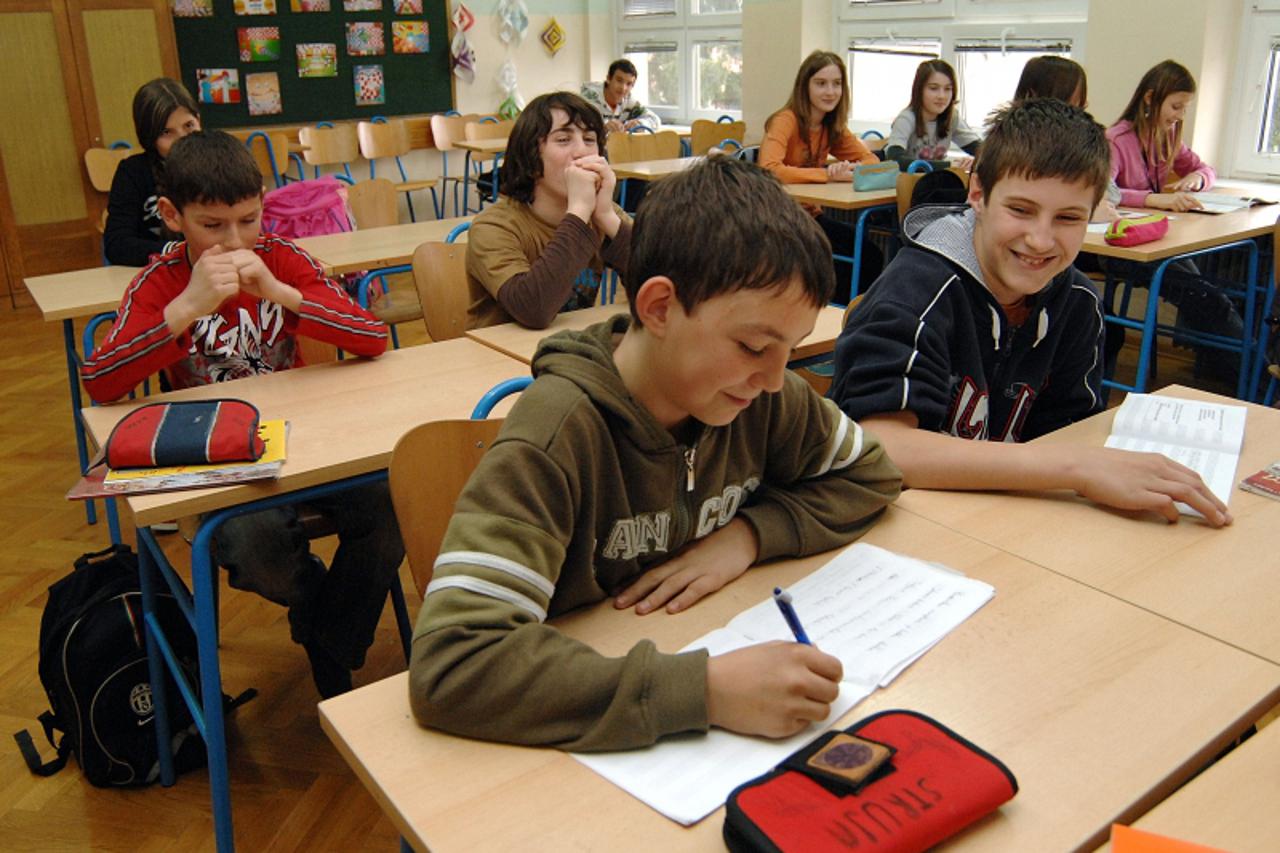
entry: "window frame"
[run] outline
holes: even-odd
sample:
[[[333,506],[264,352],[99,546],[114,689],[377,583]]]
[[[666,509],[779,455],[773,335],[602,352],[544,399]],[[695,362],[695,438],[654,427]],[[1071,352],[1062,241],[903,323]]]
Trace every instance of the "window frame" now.
[[[1244,130],[1237,134],[1235,144],[1226,147],[1230,176],[1272,180],[1280,179],[1280,153],[1270,154],[1258,152],[1256,146],[1265,119],[1267,79],[1272,43],[1280,44],[1280,0],[1268,3],[1256,2],[1243,14],[1239,56],[1244,57],[1235,75],[1231,126]],[[1280,98],[1280,91],[1274,96]]]
[[[638,46],[672,42],[676,44],[677,72],[677,104],[673,106],[651,104],[646,97],[642,102],[644,106],[651,110],[665,123],[673,123],[681,115],[687,100],[687,91],[689,86],[687,62],[680,59],[688,54],[685,32],[677,29],[664,29],[647,31],[629,31],[630,38],[620,39],[615,56],[624,58],[626,46]]]

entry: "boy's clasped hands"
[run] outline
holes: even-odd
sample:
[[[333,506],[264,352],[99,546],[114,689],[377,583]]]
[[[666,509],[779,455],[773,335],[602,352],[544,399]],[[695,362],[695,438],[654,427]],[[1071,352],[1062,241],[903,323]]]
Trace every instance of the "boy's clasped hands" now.
[[[281,282],[272,274],[258,255],[250,249],[227,249],[221,246],[214,246],[204,251],[192,268],[191,278],[185,289],[165,307],[164,315],[167,324],[175,336],[181,334],[198,318],[213,313],[225,302],[241,292],[278,304],[295,313],[300,307],[302,295],[296,288]]]
[[[616,234],[620,221],[613,204],[613,195],[617,179],[607,160],[602,156],[595,154],[574,159],[565,168],[566,193],[568,200],[568,212],[574,215],[608,235]]]

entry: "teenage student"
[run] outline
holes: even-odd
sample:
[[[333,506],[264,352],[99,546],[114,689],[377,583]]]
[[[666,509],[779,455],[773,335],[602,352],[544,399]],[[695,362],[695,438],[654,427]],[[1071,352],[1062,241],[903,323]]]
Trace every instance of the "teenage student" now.
[[[804,60],[798,70],[788,102],[768,119],[758,156],[759,164],[785,183],[852,182],[854,165],[878,162],[878,158],[847,128],[849,98],[845,63],[836,53],[816,50]],[[834,249],[845,257],[853,254],[855,231],[849,224],[832,219],[816,207],[806,206],[828,237]],[[869,245],[864,248],[861,285],[869,284],[879,272],[881,261],[878,251]],[[842,262],[837,267],[837,301],[848,302],[849,267]]]
[[[631,233],[631,219],[612,200],[616,178],[605,157],[605,131],[600,114],[581,97],[565,91],[538,96],[522,111],[511,132],[501,174],[505,197],[476,216],[469,232],[466,265],[470,295],[468,328],[476,328],[514,321],[531,328],[546,328],[560,311],[589,307],[595,302],[605,265],[625,274]],[[593,275],[579,276],[586,267]]]
[[[656,131],[661,123],[658,115],[631,96],[637,77],[637,72],[633,63],[625,59],[619,59],[611,63],[604,83],[583,83],[580,92],[581,96],[599,110],[609,132],[626,132],[638,127]]]
[[[946,61],[936,59],[920,62],[912,83],[910,104],[894,120],[884,146],[885,160],[896,160],[904,166],[917,159],[932,161],[945,160],[953,143],[971,156],[956,160],[958,168],[968,169],[981,144],[981,136],[966,124],[956,108],[959,96],[954,69]]]
[[[416,627],[410,671],[411,705],[420,722],[466,736],[587,751],[641,747],[672,733],[722,728],[775,737],[790,735],[825,716],[838,691],[841,663],[811,646],[773,642],[711,657],[704,651],[666,655],[644,640],[620,658],[605,657],[544,623],[548,618],[606,598],[639,614],[682,612],[762,560],[820,552],[856,539],[899,492],[899,473],[877,441],[785,367],[793,347],[810,332],[833,287],[828,243],[812,220],[765,172],[732,158],[713,158],[655,184],[638,216],[626,286],[630,312],[580,332],[562,332],[544,340],[533,362],[534,384],[522,394],[456,504]]]
[[[1106,133],[1111,146],[1111,175],[1121,192],[1121,202],[1125,205],[1183,211],[1199,208],[1200,204],[1190,193],[1210,189],[1216,178],[1215,170],[1199,158],[1182,140],[1186,112],[1196,92],[1196,83],[1189,71],[1174,60],[1165,60],[1145,73],[1120,118]]]
[[[386,350],[387,327],[351,301],[339,284],[325,278],[318,264],[290,241],[260,232],[263,180],[254,159],[241,142],[222,132],[197,132],[175,143],[166,160],[165,189],[157,204],[166,226],[186,239],[150,263],[127,288],[115,322],[104,341],[84,363],[81,374],[89,394],[99,403],[118,399],[152,373],[165,370],[175,388],[202,385],[288,369],[302,364],[297,342],[300,335],[330,343],[355,356],[374,357]],[[288,606],[292,638],[306,649],[320,695],[331,696],[351,688],[351,671],[362,666],[391,583],[397,582],[403,547],[385,483],[351,490],[307,504],[335,522],[340,543],[330,568],[311,555],[294,506],[252,513],[226,522],[215,537],[216,559],[228,571],[230,584]]]
[[[132,105],[135,134],[144,152],[125,158],[116,169],[108,199],[107,218],[103,234],[104,255],[110,264],[145,267],[151,256],[164,251],[173,235],[164,233],[164,224],[157,208],[157,185],[167,156],[174,142],[201,128],[197,103],[181,83],[167,78],[157,78],[137,89]]]
[[[1130,510],[1151,510],[1177,521],[1176,500],[1192,505],[1215,527],[1231,522],[1226,509],[1194,472],[1160,455],[1069,444],[1022,443],[1102,410],[1102,309],[1096,292],[1071,264],[1083,242],[1090,213],[1106,188],[1109,151],[1102,128],[1086,113],[1054,98],[1015,102],[994,115],[971,179],[967,207],[922,206],[907,213],[902,224],[905,245],[851,315],[836,344],[832,400],[880,437],[911,487],[970,490],[1072,490],[1100,504]]]

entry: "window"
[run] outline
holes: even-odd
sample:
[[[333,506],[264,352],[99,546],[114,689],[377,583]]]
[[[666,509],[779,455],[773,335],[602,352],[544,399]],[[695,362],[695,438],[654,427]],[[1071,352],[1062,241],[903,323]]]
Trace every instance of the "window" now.
[[[727,40],[695,41],[693,52],[695,91],[693,100],[696,110],[740,113],[742,106],[741,78],[742,74],[742,42]]]
[[[678,0],[623,0],[623,18],[628,21],[646,21],[656,18],[673,18],[678,15],[677,4]]]
[[[1234,142],[1234,160],[1231,164],[1231,173],[1249,177],[1280,177],[1280,13],[1280,4],[1259,2],[1242,16],[1242,30],[1239,46],[1237,68],[1236,93],[1233,125],[1240,129]]]
[[[1280,85],[1280,46],[1280,42],[1272,40],[1269,51],[1267,79],[1264,102],[1266,106],[1262,116],[1263,120],[1254,153],[1267,155],[1280,154]]]
[[[693,0],[692,14],[697,15],[740,14],[742,7],[742,0]]]
[[[847,62],[850,79],[851,119],[856,127],[869,126],[885,132],[893,119],[910,102],[910,88],[917,67],[923,60],[938,58],[941,52],[940,39],[911,39],[861,38],[851,40],[848,49]]]
[[[846,0],[841,16],[850,19],[901,19],[925,17],[951,17],[955,10],[955,0]]]
[[[633,63],[637,70],[637,79],[634,89],[635,97],[646,105],[655,108],[667,107],[674,108],[679,106],[680,77],[679,72],[679,46],[676,41],[662,42],[632,43],[624,46],[624,57]]]
[[[617,35],[621,54],[636,64],[638,73],[635,96],[652,109],[666,122],[684,122],[699,118],[715,118],[727,114],[738,119],[742,106],[741,82],[743,59],[741,35],[742,0],[617,0]]]
[[[1008,38],[962,38],[955,41],[956,68],[961,99],[960,104],[961,114],[966,123],[979,131],[991,111],[1011,98],[1024,66],[1032,57],[1049,54],[1071,57],[1071,43],[1068,39]]]

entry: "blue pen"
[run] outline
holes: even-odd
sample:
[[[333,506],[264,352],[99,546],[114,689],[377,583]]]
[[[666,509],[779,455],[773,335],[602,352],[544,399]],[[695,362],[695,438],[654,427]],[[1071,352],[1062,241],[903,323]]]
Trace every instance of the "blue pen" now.
[[[775,587],[773,598],[780,610],[784,619],[794,635],[797,642],[808,645],[811,643],[794,609],[790,594],[782,589]]]

